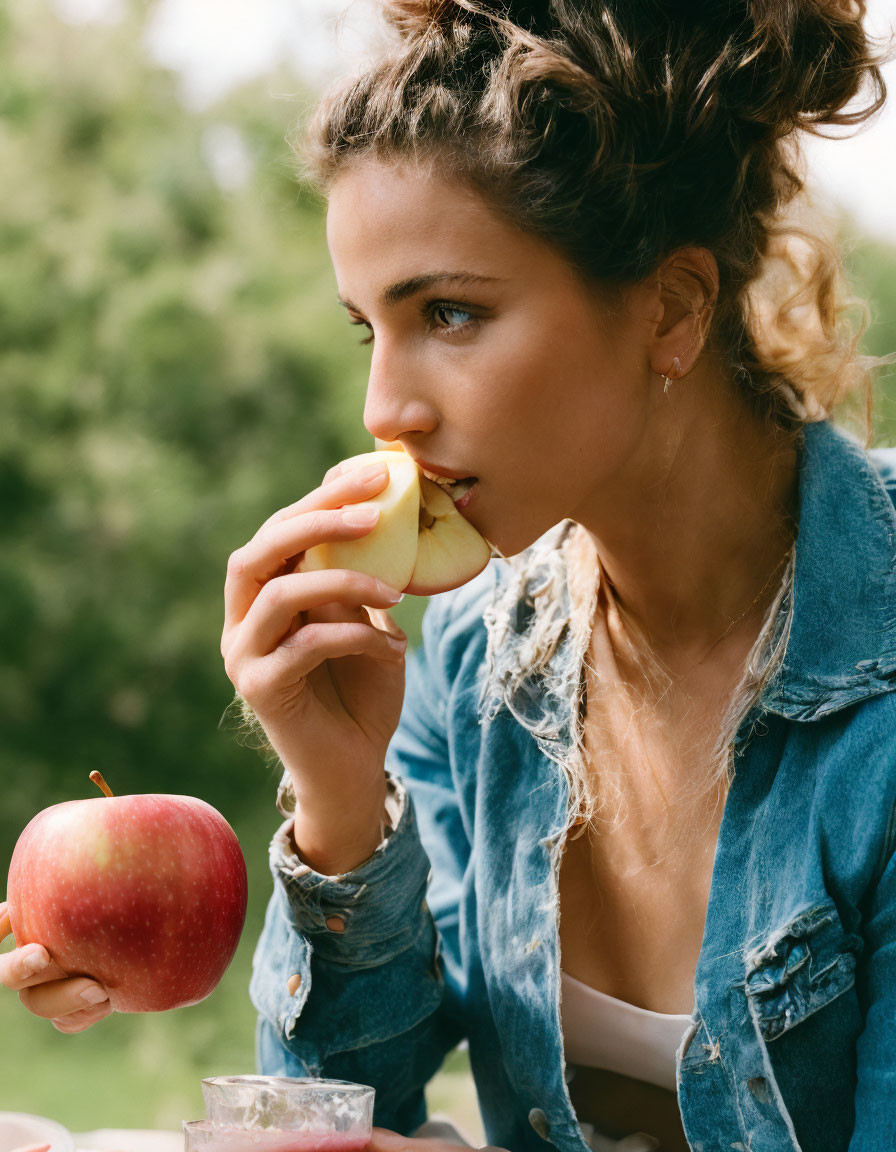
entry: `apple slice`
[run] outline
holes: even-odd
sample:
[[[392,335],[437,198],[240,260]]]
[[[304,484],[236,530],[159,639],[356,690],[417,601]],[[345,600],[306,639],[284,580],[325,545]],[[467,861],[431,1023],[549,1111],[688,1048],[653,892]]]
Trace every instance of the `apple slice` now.
[[[469,522],[458,512],[450,495],[437,484],[421,474],[419,479],[421,496],[416,562],[411,578],[405,590],[411,594],[428,596],[457,587],[468,581],[484,569],[491,555],[490,546]]]
[[[385,463],[389,472],[389,483],[382,491],[359,505],[380,508],[379,520],[370,532],[356,540],[329,542],[308,549],[296,568],[301,572],[337,568],[345,568],[369,574],[408,594],[429,596],[461,586],[484,569],[491,555],[490,545],[457,510],[450,495],[424,475],[413,459],[402,450],[382,449],[350,458],[344,464],[361,467],[379,461]]]
[[[298,571],[305,572],[336,568],[345,568],[369,574],[403,591],[411,579],[416,562],[420,498],[420,489],[417,464],[403,452],[377,451],[347,459],[344,464],[362,466],[377,462],[386,463],[389,473],[389,484],[376,495],[359,503],[359,507],[379,508],[380,517],[373,529],[358,540],[328,542],[308,549],[298,566]]]

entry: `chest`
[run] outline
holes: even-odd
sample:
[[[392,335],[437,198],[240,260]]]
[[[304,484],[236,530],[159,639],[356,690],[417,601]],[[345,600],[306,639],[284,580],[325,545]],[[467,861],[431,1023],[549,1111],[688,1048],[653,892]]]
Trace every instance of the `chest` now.
[[[561,966],[569,975],[611,996],[659,1013],[691,1014],[693,1006],[693,979],[703,937],[717,842],[727,791],[727,780],[712,736],[719,732],[722,706],[718,685],[709,681],[701,689],[668,693],[663,707],[645,707],[621,686],[588,691],[583,723],[585,767],[590,788],[602,801],[596,820],[568,835],[559,868]]]
[[[621,789],[622,819],[593,822],[567,837],[558,872],[561,969],[578,981],[627,1003],[662,1014],[690,1015],[694,1009],[694,976],[702,944],[725,791],[724,781],[713,786],[695,803],[675,803],[675,771],[681,771],[680,747],[699,747],[701,741],[655,726],[630,747],[606,739],[606,720],[600,740],[594,735],[592,716],[589,771],[617,768],[617,787]],[[608,1136],[622,1137],[636,1130],[650,1131],[671,1152],[687,1149],[675,1092],[600,1068],[576,1067],[569,1089],[577,1117]],[[632,761],[636,754],[649,758],[651,771]],[[607,764],[611,754],[618,756],[615,764]]]
[[[570,976],[615,998],[658,1013],[691,1014],[694,1001],[694,976],[703,938],[719,822],[695,837],[684,855],[679,849],[672,858],[654,863],[633,863],[629,844],[618,843],[609,833],[599,845],[587,834],[569,841],[560,863],[559,880],[561,965]]]

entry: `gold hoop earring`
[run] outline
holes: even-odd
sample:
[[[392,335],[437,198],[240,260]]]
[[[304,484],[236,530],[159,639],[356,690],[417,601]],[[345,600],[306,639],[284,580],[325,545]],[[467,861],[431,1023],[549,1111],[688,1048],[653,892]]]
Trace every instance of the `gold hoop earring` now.
[[[664,394],[668,393],[669,387],[673,380],[678,378],[681,373],[681,368],[679,358],[675,357],[669,370],[668,374],[663,374],[664,386]]]

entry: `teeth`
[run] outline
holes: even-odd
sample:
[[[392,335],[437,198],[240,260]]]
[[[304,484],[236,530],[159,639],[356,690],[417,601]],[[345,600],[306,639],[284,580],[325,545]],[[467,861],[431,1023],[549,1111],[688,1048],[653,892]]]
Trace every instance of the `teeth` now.
[[[437,484],[451,496],[452,500],[456,502],[472,488],[476,481],[476,477],[469,477],[462,480],[455,480],[444,477],[422,468],[420,470],[424,476]]]
[[[448,486],[452,486],[458,482],[431,472],[425,469],[421,469],[423,475],[432,481],[439,484],[444,487]]]

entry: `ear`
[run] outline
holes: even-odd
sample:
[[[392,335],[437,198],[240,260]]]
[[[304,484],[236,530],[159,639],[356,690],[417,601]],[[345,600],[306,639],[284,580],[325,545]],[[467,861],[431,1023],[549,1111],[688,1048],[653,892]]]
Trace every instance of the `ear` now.
[[[651,368],[660,375],[667,375],[675,358],[679,360],[681,377],[691,369],[701,353],[709,332],[714,307],[718,297],[719,273],[715,258],[707,248],[680,248],[661,263],[655,274],[657,291],[662,311],[651,345],[650,356]]]

